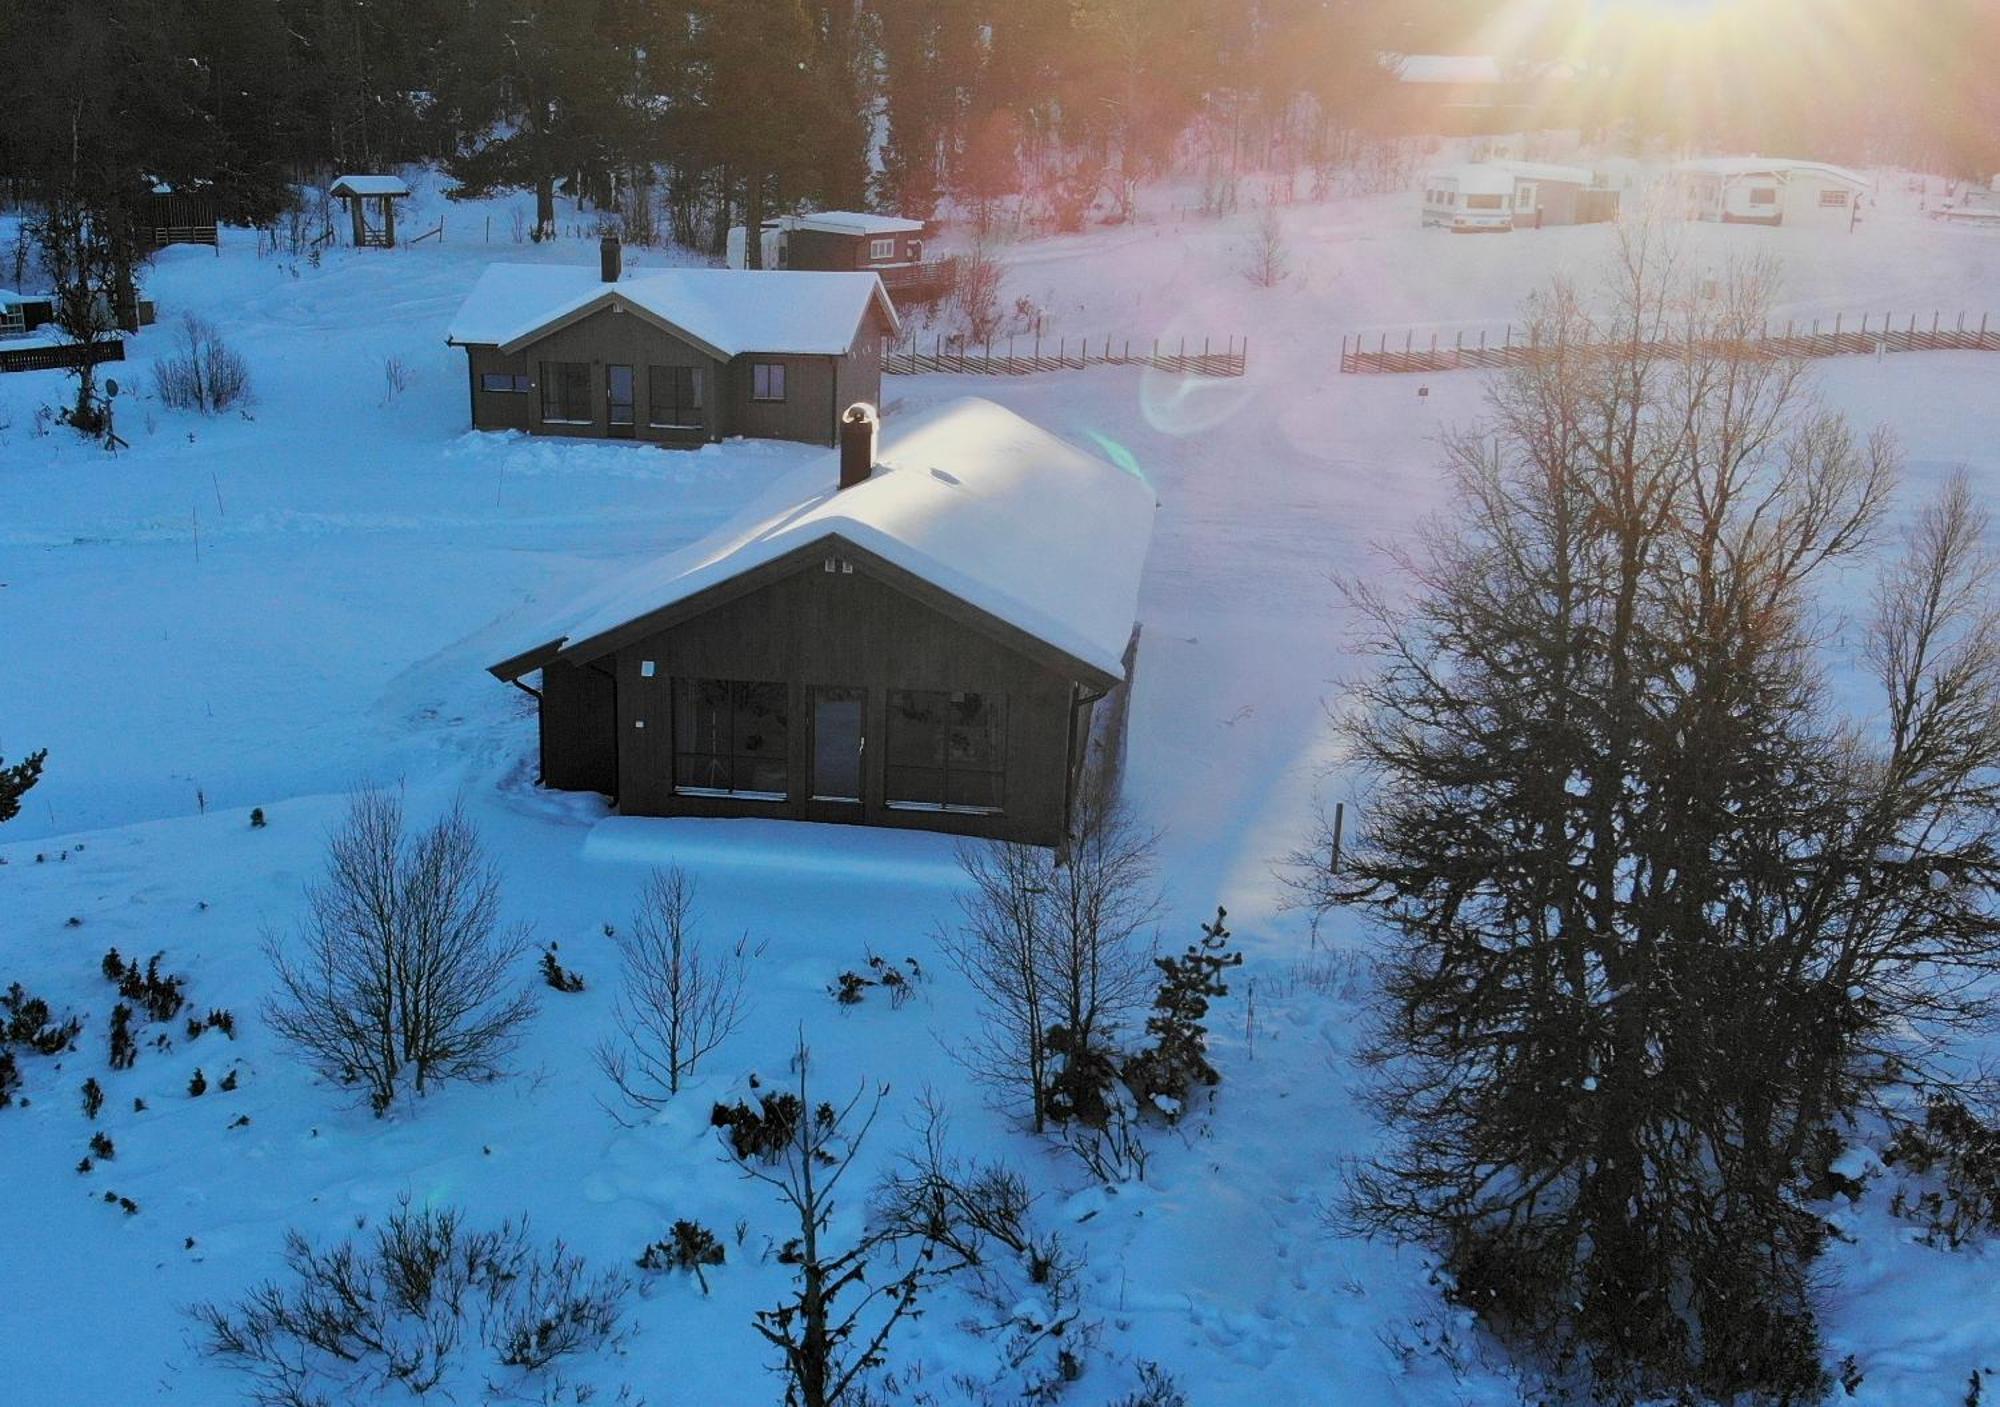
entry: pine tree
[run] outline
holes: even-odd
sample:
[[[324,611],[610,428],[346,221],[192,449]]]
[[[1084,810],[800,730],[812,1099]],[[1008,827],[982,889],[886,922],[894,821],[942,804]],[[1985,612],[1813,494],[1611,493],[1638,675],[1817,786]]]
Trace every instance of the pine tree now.
[[[0,823],[18,816],[23,796],[40,780],[46,759],[46,749],[28,755],[17,763],[9,765],[0,757]]]
[[[1211,1001],[1229,993],[1222,974],[1243,962],[1241,951],[1229,949],[1230,934],[1225,925],[1226,910],[1219,906],[1214,921],[1202,925],[1202,937],[1180,955],[1154,958],[1162,978],[1145,1028],[1154,1043],[1127,1062],[1126,1079],[1142,1101],[1170,1116],[1177,1116],[1196,1087],[1218,1084],[1220,1076],[1208,1059],[1206,1021]]]

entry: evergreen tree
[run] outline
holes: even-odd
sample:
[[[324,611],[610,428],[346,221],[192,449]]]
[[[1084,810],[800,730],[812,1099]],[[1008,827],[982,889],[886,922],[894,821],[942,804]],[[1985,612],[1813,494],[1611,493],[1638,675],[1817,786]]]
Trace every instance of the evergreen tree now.
[[[40,779],[46,759],[46,749],[30,754],[11,766],[0,757],[0,823],[12,819],[19,813],[22,798]]]

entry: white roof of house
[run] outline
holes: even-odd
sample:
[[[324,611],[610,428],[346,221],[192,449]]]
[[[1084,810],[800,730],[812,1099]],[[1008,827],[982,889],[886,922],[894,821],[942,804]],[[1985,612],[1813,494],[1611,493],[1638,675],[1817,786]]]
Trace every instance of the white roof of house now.
[[[1516,178],[1514,172],[1497,163],[1463,165],[1441,169],[1432,173],[1430,179],[1440,182],[1450,182],[1461,194],[1498,194],[1511,195]]]
[[[1710,175],[1726,179],[1763,175],[1779,177],[1814,176],[1833,180],[1862,190],[1874,184],[1865,177],[1845,168],[1829,163],[1807,160],[1750,156],[1729,156],[1690,159],[1679,163],[1673,169],[1678,173]]]
[[[838,452],[809,461],[777,481],[739,515],[705,538],[647,564],[568,607],[523,645],[526,651],[555,640],[572,649],[833,534],[1108,676],[1122,678],[1157,501],[1147,483],[987,400],[967,397],[885,428],[871,477],[851,488],[838,488]]]
[[[1503,81],[1503,73],[1497,58],[1485,55],[1394,54],[1385,56],[1384,62],[1400,82],[1416,84],[1496,84]]]
[[[407,197],[410,193],[408,185],[398,177],[384,174],[347,174],[337,178],[328,189],[334,195]]]
[[[725,357],[751,352],[837,355],[848,350],[871,302],[881,308],[892,330],[898,325],[892,304],[875,273],[678,268],[638,274],[611,285],[602,281],[600,266],[498,264],[488,265],[448,326],[448,340],[455,344],[490,344],[511,350],[557,323],[615,304],[654,318]]]
[[[1490,163],[1510,170],[1518,179],[1589,186],[1595,181],[1593,171],[1580,167],[1549,163],[1507,159]]]
[[[899,216],[883,215],[861,212],[821,211],[780,218],[787,228],[824,230],[829,232],[872,236],[923,232],[923,222]]]

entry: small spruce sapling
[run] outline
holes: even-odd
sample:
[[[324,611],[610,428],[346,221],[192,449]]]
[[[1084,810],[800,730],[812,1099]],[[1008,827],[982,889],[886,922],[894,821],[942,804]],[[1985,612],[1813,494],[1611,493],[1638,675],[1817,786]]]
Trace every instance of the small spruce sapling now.
[[[238,1072],[232,1068],[223,1078],[219,1085],[219,1089],[224,1092],[234,1092],[238,1087]]]
[[[251,828],[256,829],[266,828],[267,822],[265,813],[262,807],[254,807],[249,814],[249,824]]]
[[[11,1105],[22,1083],[15,1058],[11,1050],[0,1046],[0,1108],[5,1108]]]
[[[679,1218],[671,1227],[669,1237],[647,1246],[637,1262],[639,1268],[650,1271],[687,1270],[695,1276],[705,1296],[710,1290],[702,1267],[725,1263],[725,1249],[710,1230],[698,1223]]]
[[[557,991],[567,993],[578,993],[585,989],[585,981],[578,972],[564,968],[559,960],[557,944],[551,941],[543,951],[541,961],[541,971],[546,985]]]
[[[104,1092],[99,1082],[93,1077],[89,1077],[84,1082],[81,1089],[82,1104],[86,1117],[94,1121],[98,1116],[104,1101]]]
[[[138,1045],[131,1028],[132,1008],[121,1001],[113,1009],[109,1038],[109,1060],[112,1070],[130,1069],[136,1062],[138,1054]]]
[[[101,1130],[93,1133],[89,1144],[91,1155],[99,1161],[113,1161],[116,1155],[114,1142]]]
[[[1225,926],[1226,911],[1219,906],[1214,922],[1202,924],[1202,938],[1178,957],[1159,957],[1154,960],[1162,975],[1146,1028],[1154,1043],[1128,1060],[1124,1076],[1138,1099],[1172,1119],[1177,1118],[1197,1086],[1214,1086],[1221,1077],[1208,1060],[1206,1019],[1211,1000],[1229,994],[1222,973],[1242,963],[1242,953],[1228,948],[1230,935]]]
[[[207,1091],[208,1083],[202,1070],[198,1066],[193,1073],[188,1088],[189,1097],[202,1097]]]

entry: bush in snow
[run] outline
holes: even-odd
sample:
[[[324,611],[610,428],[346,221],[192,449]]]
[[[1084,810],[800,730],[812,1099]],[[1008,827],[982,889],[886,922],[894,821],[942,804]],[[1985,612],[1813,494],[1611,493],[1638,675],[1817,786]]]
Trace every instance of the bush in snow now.
[[[116,1155],[114,1142],[104,1133],[99,1131],[92,1135],[89,1146],[91,1155],[99,1161],[113,1161]]]
[[[212,322],[190,312],[181,319],[175,349],[155,361],[153,371],[156,393],[170,408],[214,414],[248,398],[251,383],[247,364],[240,354],[226,344]]]
[[[254,807],[249,814],[249,824],[251,828],[264,828],[268,825],[265,813],[262,807]]]
[[[207,1092],[208,1083],[202,1070],[198,1066],[194,1071],[188,1087],[188,1096],[193,1097],[201,1097]]]
[[[130,1069],[137,1061],[138,1045],[131,1028],[132,1008],[121,1001],[114,1007],[109,1032],[109,1062],[112,1069],[118,1070]]]
[[[935,1096],[927,1092],[921,1099],[921,1142],[915,1150],[902,1155],[896,1167],[880,1181],[870,1204],[872,1222],[907,1237],[925,1236],[956,1257],[962,1266],[976,1268],[986,1264],[992,1243],[996,1242],[1017,1257],[1029,1254],[1031,1236],[1025,1222],[1033,1199],[1021,1174],[997,1162],[963,1162],[947,1148],[948,1120]]]
[[[457,806],[421,834],[408,833],[399,797],[372,789],[357,796],[331,841],[326,875],[306,890],[307,909],[302,931],[291,944],[266,936],[278,990],[267,1011],[272,1027],[323,1077],[362,1088],[376,1113],[385,1112],[407,1080],[419,1096],[436,1080],[492,1078],[535,1005],[529,993],[514,986],[510,970],[529,946],[526,927],[502,928],[497,870],[487,861],[472,823]]]
[[[1283,281],[1289,272],[1290,264],[1281,217],[1276,207],[1268,203],[1260,208],[1253,227],[1250,246],[1244,269],[1245,276],[1254,285],[1261,288],[1274,287]]]
[[[1940,1187],[1913,1195],[1900,1188],[1894,1196],[1893,1211],[1926,1224],[1925,1244],[1959,1247],[1976,1235],[2000,1227],[2000,1128],[1982,1119],[1951,1093],[1937,1093],[1927,1099],[1924,1123],[1902,1125],[1882,1156],[1885,1165],[1904,1167],[1917,1176],[1936,1176]]]
[[[92,1076],[84,1081],[81,1090],[82,1105],[87,1118],[95,1121],[104,1102],[104,1092],[98,1081]]]
[[[674,1222],[667,1238],[647,1246],[637,1261],[639,1268],[650,1271],[683,1270],[691,1272],[697,1279],[704,1294],[709,1291],[703,1267],[725,1263],[725,1249],[710,1230],[696,1222],[680,1218]]]
[[[1142,1360],[1137,1364],[1140,1386],[1138,1390],[1115,1401],[1110,1407],[1190,1407],[1190,1400],[1176,1378],[1154,1362]]]
[[[711,1127],[727,1129],[730,1148],[737,1161],[757,1159],[767,1162],[775,1161],[792,1142],[805,1113],[798,1095],[781,1091],[759,1095],[759,1107],[753,1110],[741,1100],[731,1106],[718,1102],[711,1108]]]
[[[420,1397],[449,1383],[462,1370],[465,1345],[475,1338],[495,1366],[535,1373],[562,1357],[601,1347],[619,1335],[627,1283],[621,1275],[593,1273],[559,1241],[539,1249],[528,1241],[526,1222],[505,1221],[492,1231],[470,1231],[449,1207],[412,1211],[406,1203],[365,1247],[350,1240],[322,1252],[295,1231],[286,1236],[283,1279],[264,1283],[231,1308],[205,1302],[189,1309],[206,1351],[247,1375],[253,1401],[298,1405],[371,1398],[391,1381]]]
[[[0,993],[0,1045],[17,1045],[37,1054],[51,1057],[68,1049],[81,1028],[82,1019],[74,1016],[57,1023],[47,1002],[30,994],[17,982],[10,985],[5,993]]]
[[[1128,1060],[1124,1076],[1141,1103],[1175,1120],[1196,1088],[1215,1085],[1220,1077],[1208,1060],[1206,1019],[1210,1001],[1229,992],[1221,973],[1242,963],[1242,953],[1228,949],[1229,933],[1224,924],[1226,912],[1219,906],[1214,922],[1201,925],[1203,937],[1180,956],[1155,958],[1162,977],[1145,1027],[1154,1043]]]
[[[543,951],[540,963],[540,968],[545,985],[559,992],[574,994],[585,990],[585,982],[580,974],[562,966],[558,956],[557,945],[551,941]]]
[[[185,1005],[185,977],[159,972],[164,953],[155,953],[143,967],[135,960],[127,963],[113,947],[102,960],[101,968],[107,979],[117,983],[121,997],[137,1006],[151,1021],[171,1020]]]
[[[10,1107],[22,1083],[15,1057],[10,1049],[0,1045],[0,1108]]]

